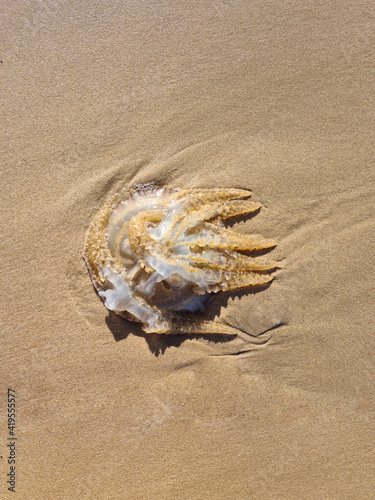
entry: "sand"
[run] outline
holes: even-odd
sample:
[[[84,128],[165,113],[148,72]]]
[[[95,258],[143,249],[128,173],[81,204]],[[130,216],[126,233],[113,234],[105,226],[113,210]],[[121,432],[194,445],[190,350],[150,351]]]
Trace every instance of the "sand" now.
[[[375,497],[374,444],[374,202],[374,3],[369,1],[311,2],[222,1],[212,2],[149,1],[31,2],[3,2],[1,20],[1,256],[3,277],[1,311],[1,498],[7,498],[10,444],[6,410],[8,387],[16,392],[16,498],[33,499],[369,499]],[[95,294],[81,256],[86,228],[102,203],[122,186],[153,182],[183,187],[233,187],[249,189],[264,206],[258,217],[238,224],[238,231],[259,233],[280,242],[273,255],[285,264],[268,290],[216,298],[210,308],[216,319],[256,335],[270,329],[271,341],[258,349],[242,339],[145,335],[139,327],[108,312]]]

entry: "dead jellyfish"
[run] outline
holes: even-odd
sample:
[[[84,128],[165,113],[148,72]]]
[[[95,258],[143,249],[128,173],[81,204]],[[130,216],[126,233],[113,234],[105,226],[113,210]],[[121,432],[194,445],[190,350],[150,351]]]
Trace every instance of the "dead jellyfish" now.
[[[149,185],[131,189],[124,189],[105,204],[95,217],[87,232],[84,251],[84,258],[94,287],[107,308],[128,319],[141,323],[145,333],[182,334],[221,334],[236,335],[239,330],[219,322],[200,319],[197,314],[203,310],[211,293],[254,287],[270,283],[278,264],[269,260],[264,252],[277,244],[273,241],[257,235],[244,235],[226,227],[223,222],[230,218],[258,212],[262,204],[250,200],[251,192],[240,189],[181,189]]]

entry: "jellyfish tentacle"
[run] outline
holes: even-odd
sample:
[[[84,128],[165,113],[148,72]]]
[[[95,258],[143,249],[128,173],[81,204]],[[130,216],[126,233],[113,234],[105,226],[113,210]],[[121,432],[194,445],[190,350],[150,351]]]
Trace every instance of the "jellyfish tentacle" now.
[[[226,270],[249,271],[262,273],[267,271],[270,272],[276,270],[279,266],[276,262],[264,260],[266,259],[249,257],[245,255],[234,252],[218,252],[202,251],[201,253],[189,255],[189,259],[194,266],[202,269],[207,267]],[[174,258],[178,259],[178,255]]]
[[[230,271],[223,272],[224,279],[218,283],[209,285],[205,288],[204,292],[212,293],[216,293],[220,291],[231,291],[243,288],[249,288],[265,286],[266,285],[273,281],[274,277],[269,274],[262,274],[251,271],[245,271],[239,272],[235,270]],[[197,293],[201,293],[198,290]]]
[[[277,244],[274,240],[265,238],[259,235],[254,234],[250,235],[241,234],[228,228],[216,225],[210,222],[206,222],[201,224],[198,229],[199,232],[193,233],[186,236],[185,241],[186,242],[192,245],[196,245],[201,247],[218,248],[225,250],[235,250],[254,251],[270,249],[276,246]]]

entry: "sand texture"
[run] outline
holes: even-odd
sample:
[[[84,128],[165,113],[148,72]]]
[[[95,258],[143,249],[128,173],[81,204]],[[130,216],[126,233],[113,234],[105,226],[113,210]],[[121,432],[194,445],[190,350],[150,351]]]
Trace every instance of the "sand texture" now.
[[[339,500],[375,498],[374,279],[375,248],[374,81],[374,42],[375,8],[372,1],[285,2],[247,1],[165,1],[15,2],[3,1],[0,36],[1,134],[1,256],[3,280],[1,293],[0,498],[8,498],[7,388],[16,391],[16,496],[22,499],[238,500],[253,499]],[[106,200],[123,187],[152,182],[185,188],[231,187],[252,190],[254,200],[265,205],[257,216],[235,225],[238,232],[260,234],[279,243],[271,258],[284,263],[271,286],[262,292],[216,295],[205,315],[257,336],[268,330],[269,342],[256,347],[243,338],[145,335],[139,326],[109,313],[94,292],[82,256],[85,233],[92,218]]]

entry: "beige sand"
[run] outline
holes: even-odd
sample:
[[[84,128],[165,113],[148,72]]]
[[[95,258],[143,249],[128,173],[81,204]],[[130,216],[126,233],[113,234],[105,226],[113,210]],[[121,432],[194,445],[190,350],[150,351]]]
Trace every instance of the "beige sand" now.
[[[1,175],[2,193],[1,240],[3,277],[1,315],[1,498],[7,497],[7,464],[6,394],[8,387],[15,389],[17,406],[16,499],[374,499],[374,201],[374,3],[369,1],[313,2],[220,1],[215,2],[67,1],[52,2],[3,2],[1,20]],[[249,189],[266,207],[255,219],[239,225],[239,229],[279,240],[275,256],[286,263],[269,290],[215,301],[212,311],[231,325],[256,334],[277,325],[268,344],[255,350],[243,340],[145,336],[138,326],[108,314],[94,292],[81,257],[85,231],[96,210],[108,196],[124,185],[149,182],[186,187],[237,187]]]

